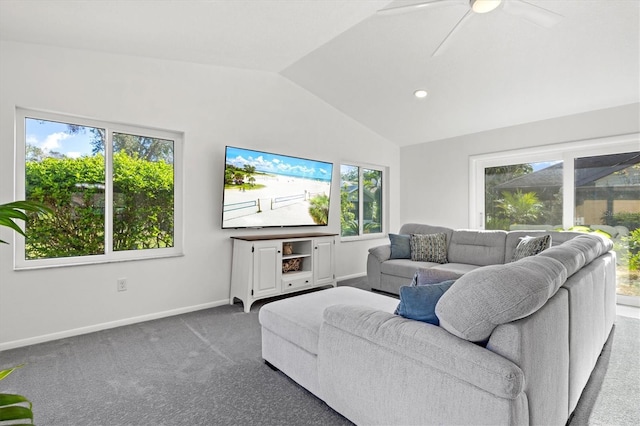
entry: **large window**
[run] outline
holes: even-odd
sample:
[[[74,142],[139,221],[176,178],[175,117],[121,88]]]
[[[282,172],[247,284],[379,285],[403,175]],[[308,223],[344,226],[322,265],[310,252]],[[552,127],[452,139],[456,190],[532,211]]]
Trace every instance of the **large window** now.
[[[17,190],[18,198],[42,202],[55,210],[52,217],[30,216],[25,225],[26,238],[17,240],[15,262],[16,268],[51,266],[181,255],[180,202],[180,172],[181,136],[175,133],[19,109],[17,113],[16,135],[18,143]]]
[[[366,235],[383,233],[383,213],[384,209],[383,198],[383,173],[381,168],[342,164],[340,168],[341,206],[341,237],[354,237]]]
[[[617,256],[617,290],[620,301],[640,305],[640,153],[638,149],[639,135],[626,136],[478,156],[471,157],[472,197],[469,226],[477,228],[511,230],[518,229],[567,230],[599,234],[612,240]]]

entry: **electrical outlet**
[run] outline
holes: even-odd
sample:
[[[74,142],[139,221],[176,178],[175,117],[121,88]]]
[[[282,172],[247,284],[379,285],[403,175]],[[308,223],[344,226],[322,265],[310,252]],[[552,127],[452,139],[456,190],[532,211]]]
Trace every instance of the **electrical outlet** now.
[[[121,279],[117,279],[117,291],[126,291],[127,289],[127,279],[125,278],[119,278]]]

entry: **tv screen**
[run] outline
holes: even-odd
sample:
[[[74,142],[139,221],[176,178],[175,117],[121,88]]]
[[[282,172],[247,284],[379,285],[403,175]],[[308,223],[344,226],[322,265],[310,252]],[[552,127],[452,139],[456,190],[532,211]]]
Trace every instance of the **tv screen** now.
[[[333,167],[332,163],[227,146],[225,152],[222,228],[249,228],[315,226],[326,226],[328,222],[330,195]]]

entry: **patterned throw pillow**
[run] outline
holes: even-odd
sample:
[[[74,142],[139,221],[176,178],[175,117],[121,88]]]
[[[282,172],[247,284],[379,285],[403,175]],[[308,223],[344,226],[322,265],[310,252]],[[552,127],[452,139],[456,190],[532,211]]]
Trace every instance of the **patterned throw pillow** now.
[[[545,236],[535,237],[528,236],[520,238],[520,241],[515,249],[512,261],[513,262],[517,261],[526,257],[536,255],[540,253],[551,246],[551,235],[543,235]]]
[[[447,256],[447,250],[446,233],[437,233],[435,234],[411,234],[410,242],[411,250],[411,260],[416,261],[424,261],[440,263],[441,264],[448,263]]]

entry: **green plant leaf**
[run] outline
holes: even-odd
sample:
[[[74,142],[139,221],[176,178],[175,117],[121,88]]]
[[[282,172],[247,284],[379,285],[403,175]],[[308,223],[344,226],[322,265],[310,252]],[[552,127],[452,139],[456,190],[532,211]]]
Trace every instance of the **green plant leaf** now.
[[[0,393],[0,409],[4,408],[8,406],[24,403],[28,404],[30,410],[32,407],[31,402],[25,397],[21,395],[13,394],[8,394]]]
[[[36,201],[16,201],[0,205],[0,214],[4,215],[6,211],[11,211],[22,210],[36,213],[45,215],[49,215],[53,214],[53,210],[41,203]]]
[[[10,374],[17,369],[21,368],[25,365],[23,364],[21,364],[19,365],[9,369],[1,370],[0,373],[0,380],[4,379],[6,377]]]
[[[33,419],[33,413],[31,409],[23,406],[17,405],[14,405],[6,407],[0,407],[0,421],[17,420],[24,420],[28,419],[32,421]]]

